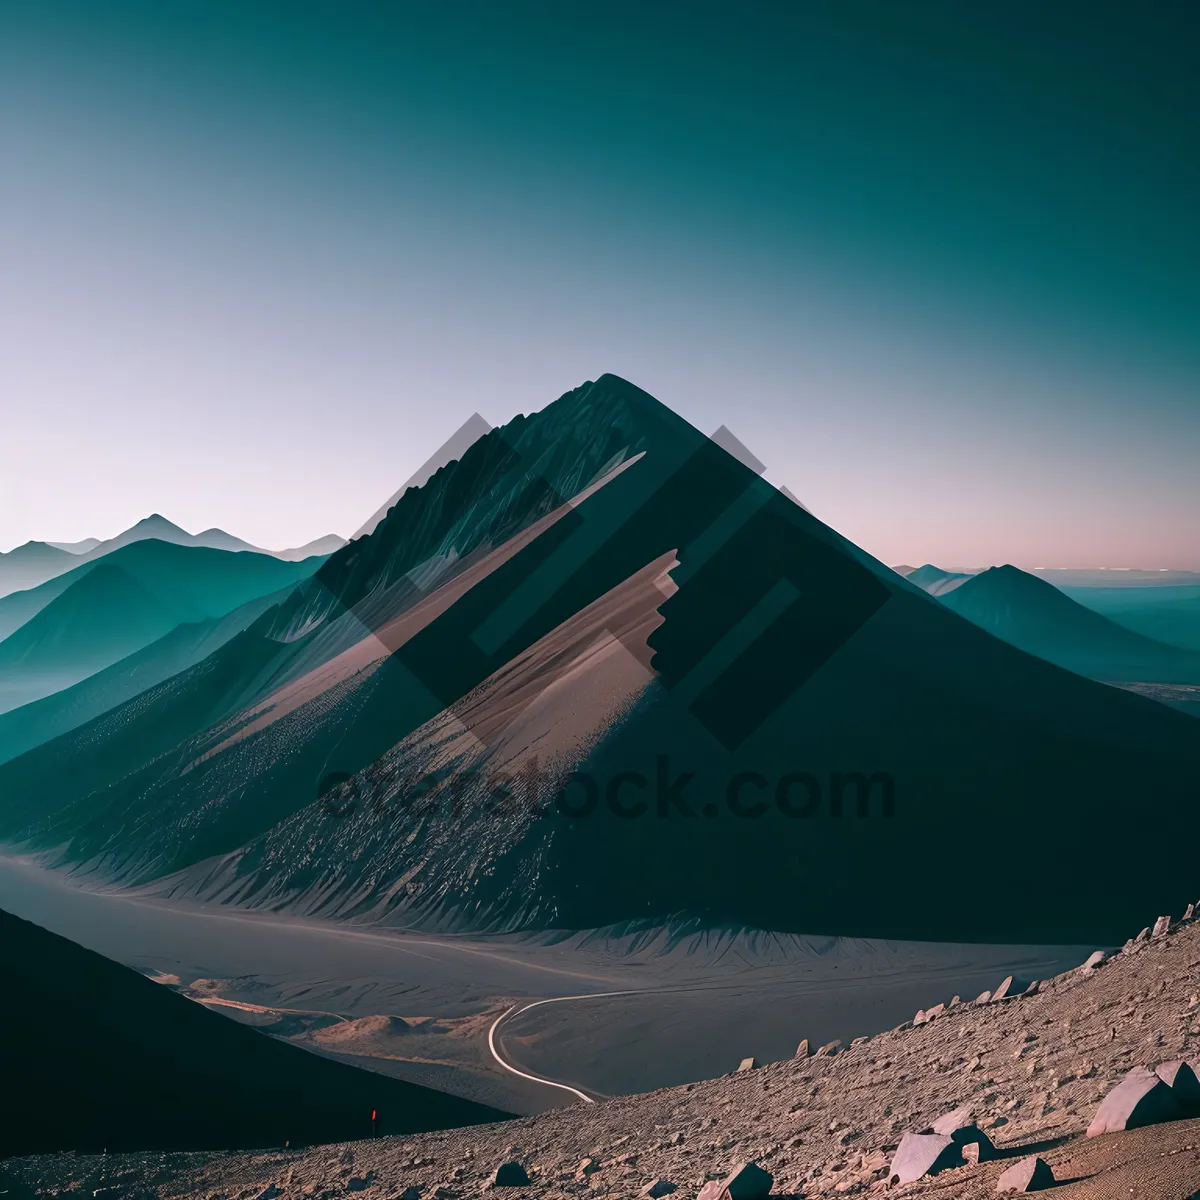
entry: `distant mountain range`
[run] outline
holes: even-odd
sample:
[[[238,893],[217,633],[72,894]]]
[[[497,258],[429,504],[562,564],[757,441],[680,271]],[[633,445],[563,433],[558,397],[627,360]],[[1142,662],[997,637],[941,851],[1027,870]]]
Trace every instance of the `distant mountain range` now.
[[[965,580],[939,598],[949,608],[1008,643],[1079,674],[1106,681],[1200,684],[1200,654],[1144,637],[1083,606],[1050,583],[1010,565],[993,568]]]
[[[55,934],[0,910],[6,984],[0,990],[0,1025],[5,1029],[4,1086],[0,1090],[0,1157],[45,1152],[225,1148],[274,1148],[428,1130],[491,1122],[507,1115],[451,1095],[326,1059],[240,1024]]]
[[[318,557],[290,563],[265,555],[148,540],[135,540],[78,566],[34,589],[0,598],[0,714],[40,699],[80,681],[160,639],[181,624],[222,617],[241,605],[310,576],[325,559]]]
[[[1193,719],[1015,648],[950,609],[971,580],[936,600],[829,529],[713,441],[633,385],[607,375],[486,434],[399,499],[380,522],[207,657],[93,720],[0,765],[0,833],[119,881],[152,885],[167,894],[319,915],[451,928],[578,928],[687,919],[723,926],[920,938],[1107,942],[1147,910],[1180,908],[1179,883],[1150,856],[1126,856],[1128,797],[1137,795],[1141,820],[1168,823],[1182,841],[1199,833],[1200,742]],[[1096,889],[1093,864],[1122,855],[1121,887]],[[547,787],[519,803],[524,778]],[[1088,894],[1088,904],[1061,905],[1062,894]]]
[[[901,572],[910,583],[935,596],[944,595],[954,590],[973,577],[970,573],[945,571],[930,564],[926,564],[919,568],[909,568]]]
[[[264,550],[216,528],[193,535],[158,514],[153,514],[115,537],[103,541],[93,538],[74,543],[28,542],[7,553],[0,554],[0,597],[36,587],[80,565],[106,556],[115,550],[138,541],[153,540],[180,545],[262,554],[287,561],[298,561],[315,556],[333,553],[347,543],[336,535],[327,535],[303,546],[277,551]]]

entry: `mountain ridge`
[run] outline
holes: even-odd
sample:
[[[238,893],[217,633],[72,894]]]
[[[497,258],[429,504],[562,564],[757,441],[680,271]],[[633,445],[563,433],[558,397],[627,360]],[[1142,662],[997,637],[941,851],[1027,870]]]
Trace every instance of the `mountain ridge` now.
[[[91,751],[101,726],[86,727],[0,766],[0,784],[12,798],[1,832],[54,848],[61,864],[90,864],[115,880],[216,902],[287,908],[306,915],[460,928],[589,928],[689,911],[709,923],[897,937],[1020,940],[1047,935],[1046,878],[1021,856],[1025,826],[1065,853],[1064,879],[1112,849],[1113,830],[1083,814],[1118,807],[1132,787],[1188,825],[1200,758],[1191,720],[1154,702],[1088,681],[999,641],[853,546],[632,383],[605,375],[486,435],[398,502],[375,531],[344,548],[235,640],[131,709],[105,714],[104,754]],[[630,821],[606,801],[582,822],[490,811],[485,773],[518,776],[539,759],[556,769],[626,786],[630,806],[645,792],[647,815]],[[1133,864],[1127,889],[1053,916],[1051,935],[1064,942],[1099,937],[1169,887],[1150,864]],[[797,774],[820,782],[817,808],[793,817],[778,801],[779,781]],[[975,902],[975,879],[991,870],[1022,879],[1003,913]],[[738,778],[742,801],[767,787],[765,812],[747,819],[730,804],[726,784]],[[666,762],[691,780],[687,816],[672,802]],[[414,805],[413,786],[433,777],[435,805]],[[965,837],[978,847],[976,863],[956,852]],[[70,779],[55,764],[65,757],[77,764]],[[668,818],[654,813],[666,785]],[[205,727],[207,713],[237,712]]]

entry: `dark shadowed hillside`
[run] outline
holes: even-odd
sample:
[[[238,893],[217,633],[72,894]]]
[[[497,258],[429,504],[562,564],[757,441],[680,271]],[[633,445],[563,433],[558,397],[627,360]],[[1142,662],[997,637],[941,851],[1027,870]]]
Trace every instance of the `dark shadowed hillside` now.
[[[61,937],[0,911],[0,935],[5,967],[0,1009],[4,1048],[4,1086],[0,1090],[0,1156],[55,1150],[230,1148],[276,1147],[371,1136],[371,1110],[376,1110],[379,1133],[413,1132],[499,1120],[504,1114],[452,1096],[327,1060],[243,1026]]]

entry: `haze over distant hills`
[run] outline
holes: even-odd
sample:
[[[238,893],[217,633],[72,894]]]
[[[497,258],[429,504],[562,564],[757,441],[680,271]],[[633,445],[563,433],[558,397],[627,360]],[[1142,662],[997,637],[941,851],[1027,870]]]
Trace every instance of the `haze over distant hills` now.
[[[178,624],[160,638],[74,684],[0,714],[0,763],[87,723],[204,660],[233,637],[245,630],[264,612],[282,601],[291,589],[290,584],[279,590],[254,598],[221,617],[213,617]],[[220,710],[213,717],[227,715]]]
[[[36,587],[73,569],[82,563],[95,561],[126,545],[145,540],[239,552],[251,552],[288,561],[298,561],[317,555],[328,555],[346,544],[346,540],[336,535],[327,535],[302,546],[276,551],[264,550],[215,527],[192,535],[159,514],[152,514],[111,539],[103,540],[91,538],[75,543],[28,542],[7,553],[0,554],[0,597]]]
[[[1083,605],[1144,636],[1195,651],[1200,651],[1200,585],[1177,585],[1134,587],[1064,587],[1064,592]]]
[[[1124,832],[1095,814],[1118,811],[1131,792],[1144,796],[1148,821],[1169,813],[1184,838],[1200,831],[1193,799],[1200,758],[1193,720],[1155,703],[1065,671],[991,636],[844,540],[654,399],[608,375],[475,440],[459,459],[404,493],[373,532],[353,542],[215,653],[125,704],[0,766],[0,832],[121,881],[152,884],[169,894],[319,915],[462,928],[573,928],[672,920],[921,938],[1102,939],[1148,907],[1167,907],[1172,885],[1151,861],[1128,863],[1122,888],[1094,895],[1087,906],[1052,905],[1051,896],[1087,884],[1091,863],[1117,852]],[[596,780],[596,803],[581,820],[533,804],[497,815],[487,773],[519,778],[531,771]],[[979,878],[1004,878],[1010,898],[1002,907],[980,899]],[[1029,829],[1037,829],[1039,853],[1027,854]]]
[[[910,568],[901,572],[908,581],[931,595],[940,596],[952,591],[973,576],[968,573],[945,571],[930,564],[926,564],[919,568]]]
[[[1083,606],[1047,581],[1006,564],[969,578],[939,597],[946,606],[1010,644],[1080,674],[1104,681],[1200,684],[1200,654],[1142,636]]]
[[[0,713],[66,688],[163,637],[180,624],[221,617],[243,604],[308,576],[325,560],[317,556],[294,564],[264,555],[165,542],[154,540],[133,540],[101,557],[86,561],[35,589],[0,598]]]

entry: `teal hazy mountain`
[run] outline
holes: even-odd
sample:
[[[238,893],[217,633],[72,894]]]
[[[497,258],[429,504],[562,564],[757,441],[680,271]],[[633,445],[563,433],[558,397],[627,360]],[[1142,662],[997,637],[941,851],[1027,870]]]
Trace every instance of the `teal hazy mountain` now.
[[[1032,654],[1090,678],[1117,682],[1200,683],[1200,655],[1138,634],[1077,602],[1052,584],[1007,564],[971,577],[940,597],[945,605],[997,637]]]
[[[926,564],[921,567],[904,573],[907,580],[931,595],[940,596],[954,590],[973,577],[968,573],[946,571],[931,564]]]
[[[193,535],[156,512],[113,538],[103,540],[92,538],[76,543],[30,542],[0,556],[0,597],[36,588],[71,571],[83,563],[91,563],[135,542],[153,540],[177,545],[265,555],[288,561],[300,561],[308,557],[328,555],[346,544],[346,540],[337,535],[326,535],[301,546],[275,551],[264,550],[218,528],[212,528]]]
[[[78,557],[69,551],[43,542],[30,541],[6,553],[0,553],[0,596],[36,587],[47,580],[68,570],[79,562]]]
[[[324,561],[318,557],[294,563],[259,555],[140,539],[76,568],[34,590],[0,599],[0,631],[8,633],[0,644],[0,711],[7,711],[70,686],[154,642],[182,623],[221,617],[243,604],[310,575]]]
[[[179,624],[157,640],[71,686],[7,712],[0,713],[0,763],[86,723],[202,661],[251,624],[267,610],[284,599],[289,587],[249,601],[224,616]]]

